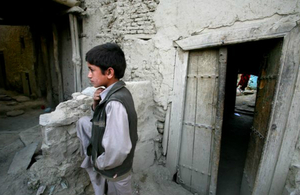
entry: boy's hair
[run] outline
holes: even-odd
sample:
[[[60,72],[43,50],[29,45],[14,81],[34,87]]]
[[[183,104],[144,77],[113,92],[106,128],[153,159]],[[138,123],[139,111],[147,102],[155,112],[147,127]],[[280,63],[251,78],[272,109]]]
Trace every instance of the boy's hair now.
[[[117,44],[113,43],[107,43],[100,45],[96,46],[90,50],[86,53],[86,61],[90,64],[98,66],[101,70],[103,74],[104,74],[106,70],[110,67],[114,69],[115,75],[116,78],[119,79],[123,77],[125,72],[126,66],[126,62],[124,53],[120,47]]]

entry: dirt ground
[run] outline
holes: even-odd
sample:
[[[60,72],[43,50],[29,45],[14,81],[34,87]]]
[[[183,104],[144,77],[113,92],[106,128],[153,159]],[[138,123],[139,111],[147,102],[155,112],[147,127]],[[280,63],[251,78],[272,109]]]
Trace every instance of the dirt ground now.
[[[23,133],[39,124],[39,115],[45,112],[40,107],[46,105],[44,99],[38,99],[32,100],[26,97],[15,92],[10,91],[6,91],[2,89],[0,91],[0,157],[0,194],[4,195],[5,194],[9,195],[20,194],[33,194],[27,187],[27,172],[21,172],[15,175],[11,175],[7,174],[10,166],[13,160],[15,153],[23,149],[30,140],[31,135],[26,135]],[[17,116],[7,116],[7,112],[19,110],[25,113]]]
[[[235,109],[234,113],[226,114],[227,117],[224,118],[223,128],[222,131],[221,150],[218,176],[217,195],[240,195],[240,190],[247,151],[250,133],[250,129],[253,123],[253,115],[256,95],[255,93],[251,94],[236,96],[236,102]]]

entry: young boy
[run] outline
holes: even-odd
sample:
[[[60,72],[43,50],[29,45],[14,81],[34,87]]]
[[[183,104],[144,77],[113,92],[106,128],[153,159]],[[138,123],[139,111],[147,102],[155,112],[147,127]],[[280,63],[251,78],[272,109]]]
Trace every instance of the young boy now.
[[[124,53],[117,44],[109,43],[93,47],[86,55],[86,59],[89,70],[88,77],[94,87],[105,87],[105,89],[101,88],[97,89],[94,94],[92,109],[94,111],[92,119],[89,117],[82,117],[77,123],[77,135],[81,142],[81,148],[85,156],[84,160],[81,167],[86,169],[89,175],[96,195],[132,195],[131,184],[131,172],[135,148],[137,140],[137,117],[133,100],[131,94],[125,86],[124,82],[120,80],[124,75],[126,64]]]

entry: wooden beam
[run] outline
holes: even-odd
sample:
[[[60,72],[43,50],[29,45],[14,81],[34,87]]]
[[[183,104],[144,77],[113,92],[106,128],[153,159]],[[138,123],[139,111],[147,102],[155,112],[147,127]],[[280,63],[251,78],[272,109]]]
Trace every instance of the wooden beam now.
[[[164,127],[163,142],[163,155],[166,156],[168,147],[169,134],[170,126],[170,118],[171,108],[171,104],[168,104],[167,109],[166,117]]]
[[[58,54],[58,36],[57,29],[55,25],[55,24],[52,25],[53,31],[53,50],[54,60],[55,70],[57,75],[58,83],[58,92],[59,102],[63,102],[64,98],[63,97],[63,86],[62,75],[59,63]]]
[[[221,136],[223,120],[224,105],[225,97],[225,88],[226,78],[227,60],[227,56],[228,52],[226,47],[221,47],[219,51],[219,59],[218,76],[219,74],[218,81],[218,94],[216,115],[215,128],[213,138],[214,136],[213,143],[213,147],[211,157],[211,175],[210,188],[209,193],[213,195],[216,194],[217,186],[218,171],[219,165],[220,156],[221,144]]]
[[[74,0],[52,0],[54,1],[61,4],[71,7],[76,6],[80,4],[80,1]]]
[[[177,45],[181,47],[181,49],[185,51],[190,50],[199,49],[218,46],[233,44],[242,43],[251,41],[255,41],[267,39],[279,38],[283,37],[288,33],[295,27],[296,23],[293,19],[288,18],[286,24],[279,27],[277,23],[273,21],[263,21],[259,23],[254,24],[250,24],[246,27],[234,28],[233,27],[229,28],[223,28],[213,29],[206,32],[198,35],[192,36],[179,40],[175,41]]]
[[[173,94],[172,100],[170,122],[169,140],[168,144],[167,157],[166,165],[172,175],[176,174],[179,157],[180,148],[181,140],[181,135],[183,120],[184,109],[186,80],[187,73],[188,61],[189,52],[184,52],[179,48],[177,48],[175,66]]]

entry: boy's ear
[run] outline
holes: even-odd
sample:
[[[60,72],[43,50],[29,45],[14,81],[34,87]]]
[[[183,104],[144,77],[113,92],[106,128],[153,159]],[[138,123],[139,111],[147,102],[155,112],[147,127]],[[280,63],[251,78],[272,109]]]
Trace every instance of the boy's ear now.
[[[115,74],[114,73],[114,69],[110,67],[107,69],[107,75],[109,79],[113,78]]]

